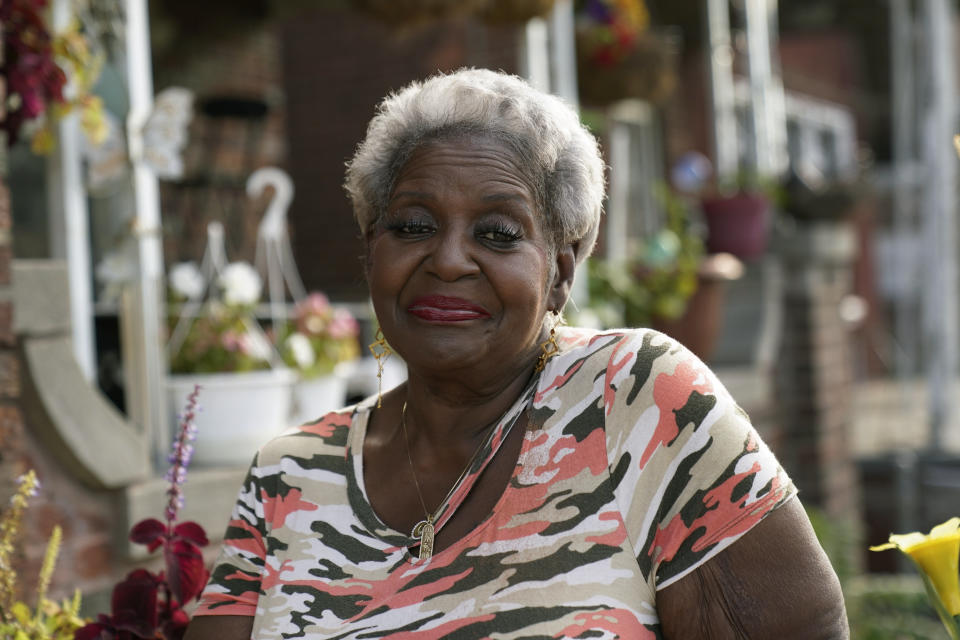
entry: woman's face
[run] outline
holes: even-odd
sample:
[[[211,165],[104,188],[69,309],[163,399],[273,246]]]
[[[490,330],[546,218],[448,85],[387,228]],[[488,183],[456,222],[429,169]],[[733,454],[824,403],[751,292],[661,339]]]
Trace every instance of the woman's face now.
[[[484,369],[504,371],[529,365],[537,355],[543,319],[549,309],[560,309],[565,302],[573,271],[572,250],[552,252],[540,222],[542,214],[537,208],[532,187],[523,176],[511,151],[494,141],[473,137],[469,139],[431,142],[415,151],[399,173],[384,216],[368,235],[368,278],[375,310],[386,338],[410,366],[437,372]]]

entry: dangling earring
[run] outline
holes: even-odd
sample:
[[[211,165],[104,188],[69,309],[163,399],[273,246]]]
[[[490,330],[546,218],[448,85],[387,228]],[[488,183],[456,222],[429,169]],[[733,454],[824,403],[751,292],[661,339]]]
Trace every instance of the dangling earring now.
[[[540,345],[542,352],[538,358],[535,367],[535,372],[541,372],[544,368],[548,360],[559,352],[559,348],[556,341],[556,328],[561,322],[558,311],[552,311],[554,317],[548,338]]]
[[[374,342],[370,344],[368,348],[377,362],[378,370],[377,376],[378,380],[378,391],[377,408],[381,408],[382,404],[382,379],[384,364],[391,354],[392,350],[386,341],[382,332],[382,329],[378,327]]]

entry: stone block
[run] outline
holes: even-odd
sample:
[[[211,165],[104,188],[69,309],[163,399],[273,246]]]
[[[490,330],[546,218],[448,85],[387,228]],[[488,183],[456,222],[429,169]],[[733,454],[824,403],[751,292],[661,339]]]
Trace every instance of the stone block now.
[[[54,260],[14,260],[12,265],[13,297],[16,305],[13,320],[13,331],[18,335],[49,335],[70,333],[70,295],[66,262]]]

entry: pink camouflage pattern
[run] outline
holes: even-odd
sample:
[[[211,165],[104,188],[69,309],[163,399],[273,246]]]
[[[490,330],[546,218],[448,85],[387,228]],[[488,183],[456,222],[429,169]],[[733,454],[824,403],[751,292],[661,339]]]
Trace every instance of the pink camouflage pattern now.
[[[498,430],[526,413],[529,424],[514,472],[494,511],[462,540],[421,562],[408,550],[415,540],[385,525],[371,507],[363,487],[362,444],[373,399],[287,432],[261,449],[241,489],[219,558],[195,615],[255,615],[253,638],[389,638],[393,640],[536,638],[599,638],[639,640],[661,638],[655,593],[709,560],[796,493],[792,483],[714,374],[680,344],[652,330],[597,331],[561,328],[560,351],[505,415]],[[482,459],[466,478],[461,494],[480,473]]]

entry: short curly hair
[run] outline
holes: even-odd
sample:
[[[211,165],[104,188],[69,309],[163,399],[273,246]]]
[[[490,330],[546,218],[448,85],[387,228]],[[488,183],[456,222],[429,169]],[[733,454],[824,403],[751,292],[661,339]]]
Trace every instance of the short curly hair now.
[[[596,241],[605,192],[604,167],[597,139],[581,124],[577,112],[559,98],[535,89],[519,77],[484,69],[465,68],[452,73],[435,75],[423,81],[415,81],[382,101],[352,159],[347,165],[345,187],[362,231],[366,233],[383,215],[399,171],[417,148],[432,141],[477,135],[496,139],[513,151],[533,187],[540,211],[544,213],[543,227],[554,246],[576,245],[578,264],[590,254]]]

